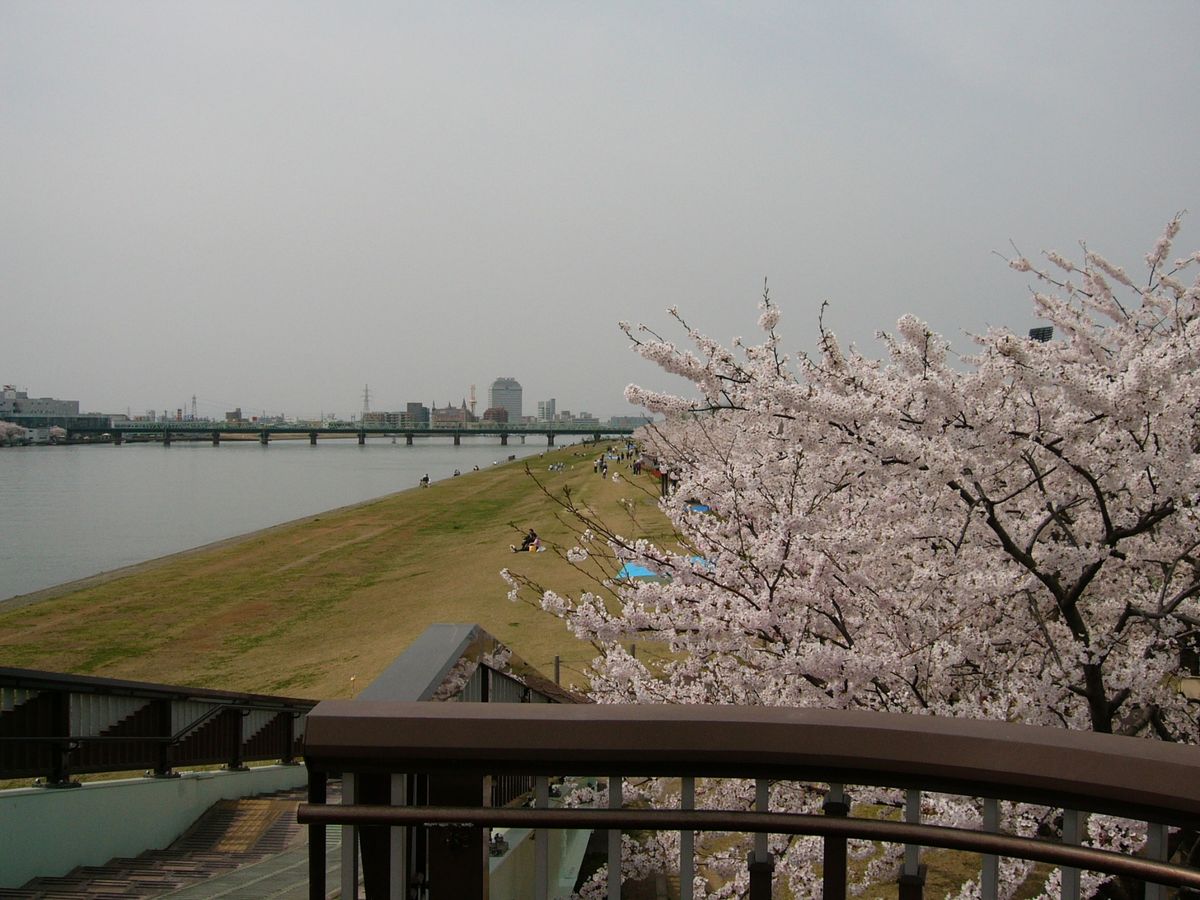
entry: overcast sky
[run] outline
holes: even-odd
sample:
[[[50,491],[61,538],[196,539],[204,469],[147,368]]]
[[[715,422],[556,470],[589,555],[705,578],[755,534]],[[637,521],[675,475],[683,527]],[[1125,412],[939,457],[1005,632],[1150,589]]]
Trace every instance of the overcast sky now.
[[[542,399],[602,416],[636,413],[622,398],[627,382],[683,389],[629,352],[619,319],[666,327],[671,304],[714,338],[753,337],[764,277],[782,308],[789,349],[811,350],[821,301],[834,332],[875,354],[874,332],[912,311],[958,343],[989,325],[1030,328],[1029,282],[991,252],[1076,251],[1079,240],[1134,268],[1173,214],[1190,207],[1177,255],[1200,246],[1200,2],[825,3],[61,2],[5,0],[0,12],[0,380],[39,396],[79,399],[84,410],[140,413],[197,404],[200,415],[358,413],[368,384],[372,410],[400,409],[408,401],[460,402],[475,384],[481,412],[492,379],[512,375],[524,386],[526,414]]]

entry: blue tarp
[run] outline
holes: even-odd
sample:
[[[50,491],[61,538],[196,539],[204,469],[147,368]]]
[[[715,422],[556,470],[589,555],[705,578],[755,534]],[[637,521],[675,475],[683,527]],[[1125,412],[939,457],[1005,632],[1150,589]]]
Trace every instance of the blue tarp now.
[[[617,574],[617,579],[630,578],[650,578],[657,577],[657,573],[643,566],[628,562],[623,565],[621,569]]]
[[[669,580],[669,576],[659,574],[643,566],[627,562],[622,567],[617,574],[616,579],[629,579],[642,578],[651,579],[655,578]],[[688,560],[694,564],[699,564],[710,569],[714,567],[713,563],[699,556],[691,556]]]

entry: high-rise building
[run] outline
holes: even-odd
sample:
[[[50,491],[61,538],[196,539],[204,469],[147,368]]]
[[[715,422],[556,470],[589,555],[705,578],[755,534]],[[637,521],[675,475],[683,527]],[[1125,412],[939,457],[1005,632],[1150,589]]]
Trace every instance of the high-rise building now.
[[[548,400],[538,402],[538,418],[539,422],[554,422],[556,414],[556,399],[553,398]]]
[[[495,379],[489,390],[488,407],[501,407],[508,411],[508,423],[519,423],[522,419],[522,387],[514,378],[503,377]]]

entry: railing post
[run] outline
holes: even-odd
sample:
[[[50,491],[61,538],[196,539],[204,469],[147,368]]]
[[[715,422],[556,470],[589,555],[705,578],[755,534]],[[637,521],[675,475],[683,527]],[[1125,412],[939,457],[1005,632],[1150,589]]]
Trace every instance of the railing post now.
[[[754,849],[748,862],[749,876],[749,900],[771,900],[771,892],[774,863],[769,850],[769,834],[762,832],[754,835]],[[760,778],[755,781],[756,795],[755,804],[756,812],[769,813],[770,780]]]
[[[981,876],[981,900],[996,900],[998,893],[999,867],[999,858],[993,854],[987,854],[982,857]],[[994,833],[998,833],[1000,829],[999,800],[988,798],[983,801],[983,830]]]
[[[231,722],[229,728],[230,756],[227,768],[231,771],[243,771],[248,768],[243,761],[244,723],[250,711],[234,708],[230,708],[223,714],[228,716]]]
[[[155,731],[157,736],[168,739],[172,737],[172,702],[166,698],[152,701],[155,720]],[[154,773],[155,777],[162,778],[177,777],[173,770],[171,763],[172,744],[170,740],[163,740],[158,743]]]
[[[899,881],[899,900],[923,900],[923,891],[925,880],[925,866],[920,863],[920,845],[906,844],[904,850],[904,860]],[[906,823],[921,824],[921,790],[908,789],[906,793],[905,812],[904,818]]]
[[[284,730],[284,739],[285,745],[282,749],[281,757],[280,761],[282,765],[295,765],[295,725],[297,714],[292,712],[285,712],[280,713],[280,715],[286,716],[286,727]]]
[[[1156,861],[1167,862],[1168,844],[1168,830],[1166,825],[1157,823],[1147,822],[1146,858]],[[1150,882],[1145,883],[1145,900],[1166,900],[1167,893],[1165,886]]]
[[[694,889],[695,863],[694,854],[695,832],[687,830],[680,833],[680,892],[681,900],[692,900]],[[693,776],[684,776],[681,780],[681,798],[680,805],[682,810],[695,810],[695,780]]]
[[[1082,843],[1082,839],[1086,829],[1086,815],[1076,810],[1063,810],[1063,832],[1062,839],[1064,844],[1078,845]],[[1061,872],[1061,895],[1064,900],[1080,900],[1080,870],[1076,868],[1062,867]]]
[[[845,900],[846,894],[847,859],[847,843],[845,838],[833,838],[825,837],[824,842],[823,881],[823,897],[827,900]],[[849,806],[843,785],[838,783],[830,783],[823,809],[824,815],[845,817],[849,811]]]
[[[341,896],[347,898],[358,898],[358,827],[342,825],[341,838]],[[353,805],[356,801],[356,778],[353,773],[344,772],[342,776],[342,804]]]
[[[308,846],[309,900],[325,900],[326,894],[326,825],[313,823],[308,825]],[[309,769],[308,802],[312,804],[325,804],[327,799],[327,773]]]
[[[393,849],[393,828],[385,826],[365,825],[357,829],[361,878],[365,892],[371,898],[383,898],[395,896],[392,865]],[[355,803],[379,806],[393,805],[396,791],[396,776],[382,773],[360,772],[355,775]]]
[[[431,898],[485,897],[487,892],[489,859],[485,829],[463,825],[426,828],[428,868],[426,876]],[[428,803],[434,806],[452,806],[485,807],[490,801],[490,786],[484,776],[473,772],[459,775],[441,774],[430,776],[428,782]]]
[[[52,788],[78,787],[79,783],[71,780],[70,771],[70,758],[72,747],[69,738],[71,734],[70,706],[71,696],[68,689],[57,689],[49,693],[52,725],[51,735],[62,738],[51,745],[51,769],[45,786]]]
[[[394,827],[389,830],[389,900],[408,900],[408,874],[407,863],[408,829],[403,827]],[[392,774],[390,781],[390,797],[392,806],[404,806],[408,804],[407,774]]]
[[[549,887],[549,831],[546,827],[535,830],[534,839],[535,843],[534,850],[535,859],[534,878],[534,900],[548,900]],[[538,775],[535,780],[535,808],[549,809],[549,785],[547,775]]]
[[[610,829],[608,835],[608,900],[620,900],[621,894],[621,840],[622,834],[620,829]],[[609,777],[608,783],[609,789],[608,808],[613,809],[621,809],[623,798],[622,776],[614,775]]]

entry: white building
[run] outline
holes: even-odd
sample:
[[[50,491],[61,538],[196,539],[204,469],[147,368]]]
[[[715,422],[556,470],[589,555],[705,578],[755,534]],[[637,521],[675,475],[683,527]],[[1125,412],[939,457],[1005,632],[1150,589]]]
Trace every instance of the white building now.
[[[5,385],[0,392],[0,419],[12,416],[79,416],[79,401],[60,400],[49,398],[29,398],[26,392],[16,390],[12,385]]]

